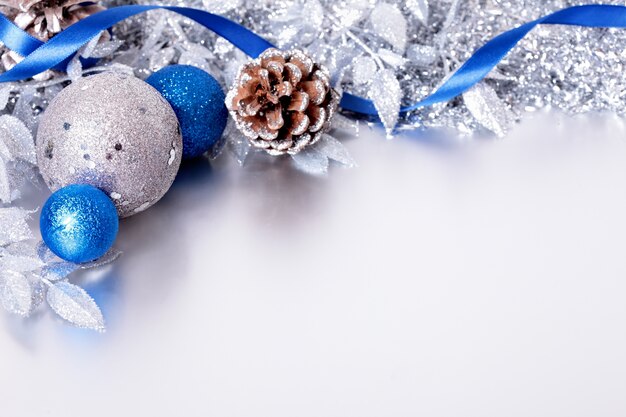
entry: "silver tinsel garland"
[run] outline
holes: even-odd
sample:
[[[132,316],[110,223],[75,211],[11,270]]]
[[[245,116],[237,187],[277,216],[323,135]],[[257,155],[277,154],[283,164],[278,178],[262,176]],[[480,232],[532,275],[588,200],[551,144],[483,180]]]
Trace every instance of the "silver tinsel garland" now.
[[[168,0],[158,4],[202,8],[237,21],[282,48],[302,48],[330,69],[334,88],[372,99],[389,134],[406,129],[447,129],[466,135],[486,131],[502,137],[524,113],[550,107],[569,113],[608,111],[626,115],[626,79],[622,76],[626,62],[626,30],[543,26],[534,30],[479,85],[450,102],[423,109],[398,117],[399,106],[415,103],[433,91],[480,46],[499,33],[559,9],[572,5],[595,3],[625,5],[626,1],[507,0],[278,0]],[[9,310],[26,316],[43,301],[46,293],[48,304],[61,316],[79,326],[103,329],[102,316],[92,299],[79,288],[67,282],[67,275],[79,267],[59,260],[42,247],[26,224],[30,212],[9,205],[20,196],[20,189],[27,180],[38,181],[32,139],[42,112],[63,86],[85,74],[109,70],[133,73],[141,79],[170,64],[191,64],[209,72],[228,88],[241,64],[249,59],[231,44],[189,20],[171,12],[155,11],[128,19],[115,27],[111,41],[93,41],[81,49],[79,56],[103,58],[99,66],[84,70],[78,58],[72,61],[66,74],[54,73],[52,79],[0,85],[0,287],[0,302]],[[355,165],[343,145],[327,134],[316,147],[303,151],[292,159],[296,167],[310,173],[325,173],[331,159],[348,166]],[[225,134],[226,151],[243,163],[250,150],[247,141],[230,125]],[[359,122],[339,114],[332,127],[358,133]],[[119,0],[102,1],[108,8],[130,3]],[[114,259],[119,253],[113,252],[105,261]],[[140,0],[135,3],[150,4],[152,0]]]
[[[487,129],[502,137],[525,112],[551,106],[569,113],[608,111],[623,114],[625,108],[623,70],[626,59],[623,46],[626,39],[626,31],[618,29],[594,29],[558,26],[542,26],[536,29],[515,48],[480,87],[450,103],[419,110],[396,120],[399,104],[412,104],[429,94],[479,47],[499,33],[559,9],[573,5],[595,3],[625,5],[625,1],[595,1],[413,0],[400,1],[378,0],[286,0],[282,1],[214,0],[178,0],[166,4],[204,8],[226,16],[262,35],[282,48],[303,48],[331,70],[336,87],[364,97],[373,97],[388,130],[397,124],[398,128],[445,128],[468,134]],[[207,48],[214,58],[207,58],[207,69],[223,75],[225,85],[231,81],[234,70],[245,57],[228,44],[185,20],[160,11],[168,22],[159,40],[167,52],[163,51],[152,62],[157,66],[164,65],[172,51],[167,48],[181,49],[187,40],[191,50],[199,45]],[[170,63],[180,59],[197,63],[197,55],[183,52],[171,55]],[[158,22],[158,17],[150,16],[151,22]],[[142,41],[130,37],[136,44]],[[182,30],[173,29],[172,23]]]

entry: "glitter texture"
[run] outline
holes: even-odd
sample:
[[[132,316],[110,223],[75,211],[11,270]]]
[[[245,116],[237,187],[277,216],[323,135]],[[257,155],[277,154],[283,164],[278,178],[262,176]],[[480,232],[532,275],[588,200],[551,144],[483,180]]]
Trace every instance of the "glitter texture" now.
[[[104,331],[105,327],[104,319],[100,310],[93,299],[81,288],[68,282],[60,281],[49,285],[46,298],[51,308],[61,317],[78,327],[89,328],[98,331]]]
[[[165,0],[162,4],[212,10],[240,23],[284,49],[297,48],[304,50],[330,69],[333,87],[367,98],[373,78],[364,81],[363,74],[371,70],[371,62],[359,58],[367,57],[393,71],[402,91],[401,104],[412,104],[429,94],[479,47],[499,33],[564,7],[581,4],[624,4],[623,0],[525,0],[521,1],[503,0],[408,0],[402,3],[383,0],[284,0],[278,1],[234,0],[220,3],[203,0]],[[626,31],[559,26],[543,26],[534,30],[514,48],[484,82],[492,87],[500,105],[508,107],[517,120],[526,112],[549,106],[570,113],[610,111],[626,115],[625,81],[622,75],[626,57],[621,46],[626,38]],[[141,79],[170,64],[189,63],[211,72],[222,85],[230,85],[239,67],[247,58],[228,42],[179,15],[162,10],[128,19],[117,25],[113,32],[116,44],[108,48],[107,63],[120,66],[131,66]],[[461,98],[446,105],[416,110],[397,119],[400,129],[419,127],[452,128],[464,134],[488,130],[467,108]],[[47,104],[47,100],[58,91],[58,84],[33,83],[43,88],[35,90],[28,84],[12,88],[20,97],[12,97],[5,111],[14,113],[30,127]],[[108,8],[129,3],[121,0],[108,0],[101,3]],[[369,68],[360,71],[354,67],[366,61]],[[132,3],[151,4],[151,0],[139,0]]]
[[[177,118],[171,107],[157,91],[146,83],[132,76],[107,72],[78,80],[57,95],[46,111],[37,133],[37,159],[41,173],[51,190],[56,190],[66,185],[78,183],[90,184],[118,198],[114,200],[121,217],[127,217],[150,206],[160,199],[170,187],[176,175],[181,161],[182,141]]]
[[[183,142],[183,158],[187,159],[197,157],[209,150],[218,142],[226,126],[228,116],[228,112],[224,104],[225,95],[219,83],[208,73],[195,67],[187,65],[173,65],[164,68],[150,76],[146,81],[162,94],[175,111],[181,126]]]
[[[111,247],[117,235],[118,229],[118,217],[114,204],[103,192],[89,185],[75,184],[63,188],[51,195],[42,209],[40,220],[40,228],[43,240],[47,244],[51,251],[64,260],[76,263],[82,263],[94,260],[105,254]]]
[[[0,208],[0,247],[5,247],[12,243],[19,242],[30,239],[34,236],[33,235],[28,225],[29,212],[23,209],[15,207],[10,207],[8,208]]]

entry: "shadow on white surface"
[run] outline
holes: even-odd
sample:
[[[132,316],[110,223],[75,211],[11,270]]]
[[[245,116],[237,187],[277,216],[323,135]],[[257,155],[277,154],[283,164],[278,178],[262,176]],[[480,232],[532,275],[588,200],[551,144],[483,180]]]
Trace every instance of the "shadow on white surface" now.
[[[422,132],[386,142],[381,132],[367,132],[346,143],[360,167],[348,170],[334,166],[327,178],[308,177],[279,160],[255,159],[241,169],[232,162],[199,162],[186,166],[171,191],[159,204],[142,214],[123,222],[118,246],[126,253],[107,273],[86,286],[103,308],[110,330],[103,335],[67,328],[46,316],[20,324],[7,318],[5,335],[0,337],[0,411],[10,416],[150,415],[290,417],[401,416],[626,416],[626,302],[626,267],[622,249],[626,230],[626,142],[623,121],[611,116],[566,117],[555,114],[541,114],[520,124],[505,140],[461,140]]]

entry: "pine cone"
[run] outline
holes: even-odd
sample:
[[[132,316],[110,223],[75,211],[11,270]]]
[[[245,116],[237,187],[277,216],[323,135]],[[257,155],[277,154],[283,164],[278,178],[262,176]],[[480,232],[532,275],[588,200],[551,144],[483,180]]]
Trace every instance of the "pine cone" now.
[[[335,90],[330,87],[330,78],[327,70],[300,50],[283,51],[271,48],[261,54],[260,57],[246,64],[240,69],[235,81],[226,98],[226,105],[238,128],[250,141],[253,146],[263,149],[271,155],[296,154],[305,147],[316,143],[330,126],[330,122],[337,108],[339,96]]]
[[[0,0],[0,11],[19,27],[38,39],[46,41],[58,33],[80,20],[104,9],[105,8],[92,2],[86,2],[82,0]],[[0,50],[0,59],[5,70],[9,70],[23,60],[23,56],[3,46]],[[44,80],[52,77],[52,71],[47,71],[34,77],[39,80]],[[108,40],[108,33],[102,35],[101,40]]]
[[[46,41],[72,24],[88,16],[105,9],[94,2],[86,2],[83,0],[0,0],[1,11],[10,19],[14,21],[16,25],[42,41]]]

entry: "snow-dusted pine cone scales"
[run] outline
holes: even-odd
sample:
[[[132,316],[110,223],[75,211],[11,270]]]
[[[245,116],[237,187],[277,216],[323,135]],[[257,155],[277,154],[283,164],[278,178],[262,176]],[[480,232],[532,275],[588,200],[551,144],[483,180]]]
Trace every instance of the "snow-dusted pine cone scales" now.
[[[90,1],[80,0],[0,0],[1,11],[19,27],[25,30],[35,37],[43,41],[46,41],[56,34],[82,19],[105,9],[97,4],[97,0]]]
[[[71,25],[95,13],[105,9],[95,1],[87,2],[83,0],[0,0],[0,12],[20,27],[39,40],[46,41]],[[0,59],[5,71],[11,69],[24,58],[16,52],[12,51],[5,47],[0,47]],[[41,80],[50,78],[52,74],[49,70],[33,78]],[[108,32],[104,32],[101,37],[101,41],[110,39]]]
[[[226,97],[226,105],[238,128],[250,141],[255,147],[262,148],[271,155],[296,154],[307,146],[316,143],[330,126],[330,122],[337,108],[340,96],[330,85],[329,74],[326,68],[316,63],[307,55],[300,50],[282,51],[271,48],[261,54],[258,58],[243,65]]]

